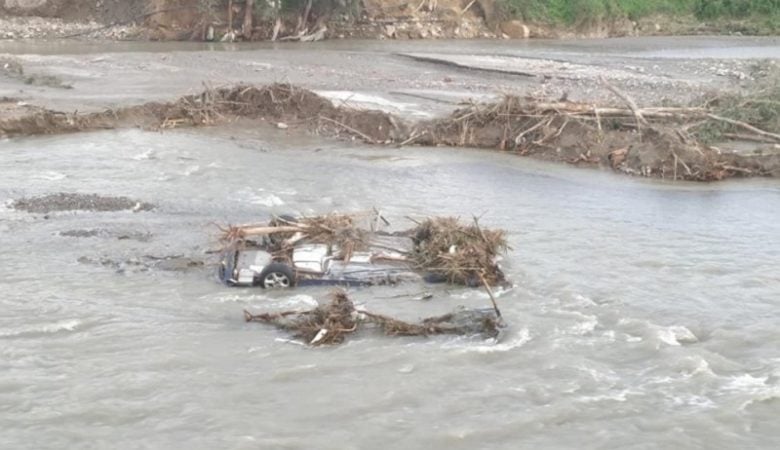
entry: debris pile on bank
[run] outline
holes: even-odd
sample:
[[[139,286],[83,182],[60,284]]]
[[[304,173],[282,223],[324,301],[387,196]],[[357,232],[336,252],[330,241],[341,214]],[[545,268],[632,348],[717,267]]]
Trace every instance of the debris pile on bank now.
[[[442,145],[493,148],[543,159],[579,164],[603,165],[625,173],[650,177],[704,181],[718,180],[734,176],[780,176],[780,163],[771,156],[752,155],[748,156],[722,152],[707,143],[693,130],[706,124],[724,124],[742,131],[741,137],[780,145],[780,134],[762,130],[746,122],[721,116],[706,107],[671,107],[639,108],[629,96],[608,85],[606,86],[627,104],[626,108],[600,106],[563,100],[553,101],[528,97],[507,96],[500,102],[489,104],[473,104],[456,111],[449,117],[420,124],[411,132],[410,142],[424,145]]]
[[[70,114],[36,108],[13,107],[12,102],[0,102],[0,137],[58,133],[132,126],[155,129],[213,125],[245,118],[265,121],[281,128],[297,126],[319,135],[356,139],[372,144],[463,146],[498,149],[541,159],[580,165],[598,165],[628,174],[677,180],[709,181],[738,176],[780,176],[780,130],[762,129],[762,124],[777,124],[777,93],[760,101],[738,102],[737,108],[761,108],[760,115],[740,115],[741,110],[731,111],[714,101],[699,107],[665,107],[639,108],[629,96],[604,82],[628,107],[621,107],[507,95],[500,103],[472,104],[455,111],[448,117],[416,123],[413,127],[401,119],[385,112],[337,106],[313,92],[287,84],[214,88],[167,103],[154,102],[91,114]],[[717,130],[719,139],[738,139],[758,146],[753,154],[722,151],[710,143],[709,130]]]
[[[86,114],[64,113],[42,109],[36,109],[22,115],[0,114],[0,137],[62,133],[115,128],[125,126],[132,126],[150,129],[170,129],[182,127],[209,126],[241,119],[261,119],[273,124],[300,124],[317,134],[329,136],[356,138],[375,144],[403,141],[408,134],[408,127],[403,120],[381,111],[363,110],[336,106],[328,100],[311,91],[288,84],[278,84],[255,86],[240,85],[232,87],[216,88],[207,87],[200,94],[186,95],[172,102],[150,102],[145,104]]]
[[[257,322],[270,324],[282,330],[292,333],[293,337],[313,346],[337,344],[344,342],[346,338],[364,329],[377,329],[389,336],[421,336],[444,335],[482,336],[486,338],[497,338],[501,330],[505,325],[497,307],[490,309],[462,309],[441,316],[426,318],[416,323],[405,322],[391,317],[357,309],[344,291],[337,291],[332,294],[330,302],[307,311],[289,311],[253,314],[245,310],[244,314],[246,322]]]
[[[370,143],[389,143],[404,137],[407,131],[403,121],[381,111],[371,111],[335,106],[328,100],[311,91],[288,84],[276,84],[258,87],[241,85],[228,88],[206,89],[202,93],[184,97],[162,109],[161,128],[171,128],[184,125],[191,126],[209,125],[235,118],[262,118],[267,120],[303,123],[315,132],[330,135],[338,135],[357,136]]]

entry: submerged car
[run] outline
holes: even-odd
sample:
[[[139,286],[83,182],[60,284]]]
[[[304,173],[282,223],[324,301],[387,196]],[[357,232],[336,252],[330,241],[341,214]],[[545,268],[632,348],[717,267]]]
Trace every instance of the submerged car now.
[[[274,288],[287,288],[297,285],[367,285],[394,284],[401,281],[419,281],[424,279],[433,280],[431,276],[426,277],[413,269],[411,264],[403,257],[414,248],[412,238],[407,237],[373,234],[368,250],[352,252],[349,258],[340,257],[341,250],[333,245],[303,242],[294,246],[292,250],[292,258],[277,259],[267,245],[252,246],[244,249],[231,249],[223,253],[218,275],[221,281],[230,286],[258,286],[269,289]]]
[[[503,232],[480,228],[476,222],[472,225],[463,225],[453,218],[433,218],[417,223],[416,227],[405,231],[393,233],[378,231],[380,219],[389,225],[387,221],[377,214],[363,228],[356,226],[356,215],[331,214],[323,216],[299,218],[280,216],[265,224],[233,226],[223,229],[222,241],[224,246],[218,271],[219,279],[228,286],[259,286],[265,288],[287,288],[297,285],[368,285],[393,284],[403,281],[449,282],[470,286],[501,283],[505,279],[498,263],[498,254],[506,245]]]

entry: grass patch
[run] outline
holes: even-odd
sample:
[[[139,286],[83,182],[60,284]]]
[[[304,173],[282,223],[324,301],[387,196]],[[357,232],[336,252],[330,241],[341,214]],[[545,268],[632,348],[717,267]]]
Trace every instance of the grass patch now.
[[[511,15],[525,20],[566,25],[574,25],[605,20],[624,18],[635,20],[652,15],[681,15],[694,16],[699,19],[721,21],[749,19],[761,24],[760,28],[768,31],[780,29],[780,0],[499,0],[502,4],[503,9]]]

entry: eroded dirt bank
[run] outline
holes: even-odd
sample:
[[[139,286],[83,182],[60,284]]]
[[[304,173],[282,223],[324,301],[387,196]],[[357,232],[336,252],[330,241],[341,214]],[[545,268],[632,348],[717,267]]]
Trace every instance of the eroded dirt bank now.
[[[748,176],[780,176],[780,135],[759,129],[748,123],[722,117],[705,107],[685,107],[639,108],[629,96],[605,82],[605,87],[624,99],[627,106],[621,107],[508,95],[496,103],[473,103],[442,118],[412,121],[381,111],[338,106],[309,90],[286,84],[207,89],[199,94],[184,96],[173,102],[154,102],[86,114],[58,112],[29,106],[0,120],[0,135],[8,137],[62,133],[135,126],[157,130],[181,127],[206,126],[239,120],[260,120],[282,129],[295,128],[326,136],[359,139],[372,144],[404,146],[409,145],[478,147],[512,152],[523,156],[578,165],[604,167],[627,174],[675,180],[709,181]],[[723,122],[744,131],[743,139],[751,139],[757,143],[752,153],[723,152],[690,130],[694,127],[713,126]]]
[[[578,2],[564,7],[569,12],[553,14],[540,2],[519,2],[503,0],[363,0],[356,2],[339,0],[313,1],[196,0],[0,0],[0,39],[63,38],[122,40],[130,39],[151,40],[237,41],[286,40],[309,41],[350,38],[389,39],[492,38],[578,38],[661,35],[727,34],[776,34],[777,28],[765,14],[748,14],[751,5],[730,6],[743,12],[742,17],[721,11],[718,16],[706,17],[684,8],[676,12],[658,5],[651,5],[631,11],[618,7],[599,11],[599,3]],[[551,5],[552,9],[560,10],[562,5]],[[576,13],[577,18],[567,17]]]

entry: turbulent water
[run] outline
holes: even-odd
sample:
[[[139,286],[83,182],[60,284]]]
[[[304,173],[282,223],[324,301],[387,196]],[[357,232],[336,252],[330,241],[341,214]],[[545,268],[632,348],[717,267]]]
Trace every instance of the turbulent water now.
[[[289,137],[277,130],[210,130],[175,132],[116,131],[0,142],[0,235],[3,264],[0,293],[0,448],[357,448],[773,448],[780,438],[776,420],[780,411],[780,256],[780,185],[773,181],[697,185],[650,182],[600,172],[548,165],[497,153],[465,150],[372,148]],[[280,292],[227,288],[217,283],[209,266],[173,272],[155,264],[155,258],[180,255],[213,263],[216,224],[266,219],[269,214],[364,210],[379,206],[396,228],[407,225],[406,216],[478,214],[483,225],[508,229],[512,248],[504,264],[515,287],[499,293],[498,303],[511,326],[500,342],[448,337],[421,339],[362,335],[337,348],[310,349],[291,342],[280,331],[243,321],[242,310],[307,308],[328,292],[319,288]],[[458,306],[488,306],[483,291],[437,286],[407,285],[351,290],[352,298],[369,309],[410,319],[442,313]],[[13,199],[57,192],[76,192],[129,197],[158,205],[151,211],[26,213],[9,208]],[[425,289],[435,293],[431,301],[413,299]],[[98,230],[82,238],[73,230]]]

